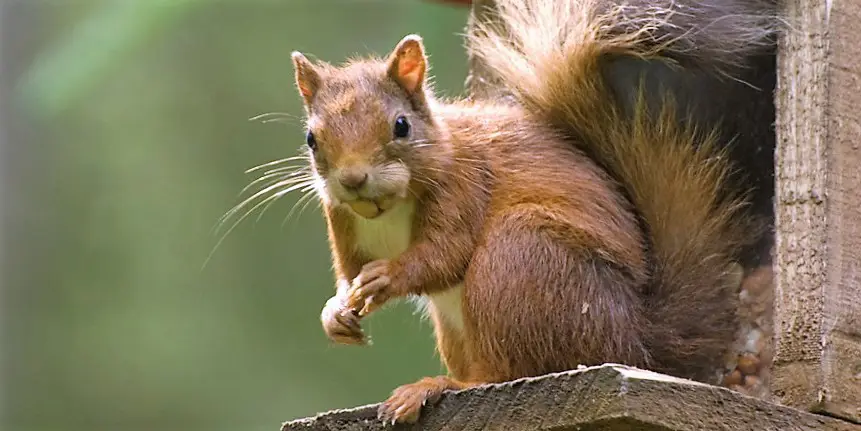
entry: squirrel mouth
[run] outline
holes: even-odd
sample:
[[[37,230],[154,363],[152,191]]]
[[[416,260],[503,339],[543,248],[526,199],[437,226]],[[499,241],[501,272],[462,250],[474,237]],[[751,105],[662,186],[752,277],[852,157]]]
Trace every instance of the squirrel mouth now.
[[[367,219],[373,219],[380,216],[384,212],[390,209],[394,206],[395,200],[392,198],[383,198],[374,200],[366,199],[358,199],[347,203],[354,212]]]

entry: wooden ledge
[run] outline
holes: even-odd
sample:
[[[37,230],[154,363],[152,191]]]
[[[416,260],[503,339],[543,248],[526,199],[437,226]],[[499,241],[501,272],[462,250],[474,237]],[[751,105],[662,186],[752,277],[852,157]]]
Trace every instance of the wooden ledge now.
[[[759,431],[826,430],[861,431],[861,426],[835,419],[776,405],[721,388],[617,364],[607,364],[573,371],[485,386],[446,394],[436,406],[424,408],[419,424],[411,426],[386,426],[376,419],[376,405],[323,413],[315,417],[286,422],[281,431],[318,430],[372,430],[395,429],[428,430],[625,430],[660,431],[680,430],[701,431],[714,430]]]

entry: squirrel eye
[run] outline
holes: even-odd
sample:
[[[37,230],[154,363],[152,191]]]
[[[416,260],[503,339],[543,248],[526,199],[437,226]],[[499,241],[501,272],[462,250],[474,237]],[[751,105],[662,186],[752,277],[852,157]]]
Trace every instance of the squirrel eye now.
[[[393,133],[395,138],[405,138],[409,135],[410,129],[410,124],[404,116],[399,116],[395,121]]]
[[[316,150],[317,144],[316,139],[314,135],[311,131],[308,131],[306,137],[306,142],[308,146],[312,151]]]

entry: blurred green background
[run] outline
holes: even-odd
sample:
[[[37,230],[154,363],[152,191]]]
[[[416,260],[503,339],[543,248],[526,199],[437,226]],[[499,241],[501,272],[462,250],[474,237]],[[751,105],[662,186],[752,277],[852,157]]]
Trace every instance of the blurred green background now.
[[[380,401],[397,385],[443,371],[434,352],[430,328],[407,303],[386,310],[364,323],[375,344],[366,348],[333,346],[326,340],[317,319],[325,301],[334,291],[322,217],[314,205],[283,222],[299,194],[285,196],[258,221],[254,215],[238,226],[200,269],[219,238],[212,230],[219,217],[239,201],[238,193],[254,178],[243,170],[266,161],[295,155],[303,143],[300,100],[293,86],[290,51],[296,49],[333,62],[358,53],[386,53],[408,32],[424,36],[439,91],[451,96],[460,93],[467,68],[461,37],[469,9],[420,0],[5,0],[0,8],[0,159],[2,163],[2,363],[2,431],[96,430],[276,430],[282,421],[329,409]],[[251,122],[249,118],[268,111],[291,114],[284,122]]]

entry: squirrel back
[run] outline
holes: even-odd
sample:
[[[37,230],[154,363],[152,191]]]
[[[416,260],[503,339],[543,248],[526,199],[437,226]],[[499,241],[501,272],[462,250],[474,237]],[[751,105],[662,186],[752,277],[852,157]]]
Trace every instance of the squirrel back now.
[[[634,0],[622,6],[595,0],[555,1],[498,1],[499,20],[480,23],[468,40],[468,49],[486,65],[492,79],[500,84],[532,116],[563,131],[571,141],[607,170],[619,182],[638,212],[649,241],[651,279],[645,299],[647,317],[646,342],[655,362],[653,369],[703,379],[735,336],[739,254],[754,241],[759,226],[749,213],[746,190],[726,190],[733,170],[717,131],[697,129],[696,125],[682,121],[684,116],[669,93],[654,107],[641,87],[630,114],[614,99],[601,69],[604,60],[621,57],[655,60],[674,66],[694,67],[731,77],[734,71],[744,69],[746,59],[771,47],[778,24],[773,0],[656,1]]]

